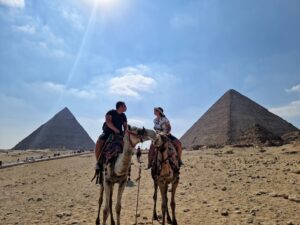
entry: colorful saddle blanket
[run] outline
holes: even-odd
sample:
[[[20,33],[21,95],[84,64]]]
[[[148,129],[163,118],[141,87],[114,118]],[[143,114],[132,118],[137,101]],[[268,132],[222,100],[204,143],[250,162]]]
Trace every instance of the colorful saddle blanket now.
[[[170,142],[168,149],[168,160],[167,158],[168,163],[172,169],[172,170],[178,172],[179,174],[179,169],[178,157],[176,149],[174,145]],[[161,170],[162,166],[162,162],[158,159],[158,149],[156,149],[155,152],[155,154],[152,166],[152,172],[151,170],[152,176],[155,176],[159,174]]]
[[[107,141],[103,150],[102,157],[103,163],[107,164],[113,162],[118,156],[120,154],[123,152],[123,137],[119,135],[112,135]]]

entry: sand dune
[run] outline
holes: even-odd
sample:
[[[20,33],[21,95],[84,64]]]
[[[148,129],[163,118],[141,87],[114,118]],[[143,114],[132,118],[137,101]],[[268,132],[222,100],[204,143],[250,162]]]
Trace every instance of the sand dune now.
[[[177,194],[177,215],[178,223],[182,225],[239,224],[300,224],[300,145],[287,145],[282,147],[259,149],[261,148],[246,148],[248,149],[226,147],[222,149],[212,149],[200,151],[184,152],[185,166],[181,171],[181,179]],[[82,156],[19,166],[0,170],[0,224],[94,224],[97,209],[98,187],[89,181],[93,174],[94,159],[92,154]],[[138,224],[151,224],[152,208],[152,199],[153,189],[149,171],[143,170],[142,175]],[[122,225],[134,224],[135,205],[136,201],[137,185],[125,188],[122,210]],[[138,166],[134,157],[132,171],[132,178],[137,178]],[[158,210],[160,215],[160,200]],[[146,156],[142,155],[145,162]]]

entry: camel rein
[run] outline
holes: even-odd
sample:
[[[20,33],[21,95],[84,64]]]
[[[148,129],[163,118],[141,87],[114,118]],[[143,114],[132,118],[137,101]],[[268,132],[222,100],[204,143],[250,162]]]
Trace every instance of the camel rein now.
[[[139,138],[142,143],[143,141],[143,136],[141,135],[139,135],[135,133],[128,130],[125,131],[129,134],[129,140],[131,147],[135,147],[134,143],[133,145],[131,138],[130,140],[130,135],[134,136]]]
[[[141,171],[141,163],[139,163],[139,175],[137,179],[136,180],[138,183],[137,197],[136,204],[135,220],[135,225],[137,225],[138,212],[139,202],[139,197],[140,187]]]
[[[135,225],[137,225],[138,212],[139,202],[139,197],[140,187],[141,171],[141,162],[137,162],[139,163],[139,168],[138,179],[137,177],[136,182],[138,182],[137,198],[136,202],[136,206],[135,219]],[[143,138],[142,140],[142,137],[140,137],[142,143]]]

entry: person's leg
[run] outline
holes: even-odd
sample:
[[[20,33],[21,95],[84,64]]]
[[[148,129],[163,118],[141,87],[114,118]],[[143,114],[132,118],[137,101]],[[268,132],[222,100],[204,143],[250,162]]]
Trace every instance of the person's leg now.
[[[152,167],[152,164],[155,152],[155,148],[153,144],[151,144],[149,149],[148,156],[148,169]]]
[[[101,135],[100,135],[97,141],[95,148],[95,156],[97,161],[99,161],[99,158],[101,154],[102,149],[107,139],[107,135],[103,134]]]
[[[179,165],[179,166],[183,165],[182,158],[182,145],[180,141],[174,136],[170,134],[169,137],[176,149],[178,157]]]
[[[177,152],[179,160],[181,160],[182,156],[182,146],[181,142],[177,139],[173,141],[174,146],[175,145]]]

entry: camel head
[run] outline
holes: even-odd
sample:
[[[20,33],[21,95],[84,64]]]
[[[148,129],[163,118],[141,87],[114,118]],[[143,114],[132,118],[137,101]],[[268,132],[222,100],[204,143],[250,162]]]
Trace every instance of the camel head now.
[[[130,141],[134,147],[138,143],[150,140],[154,140],[156,139],[156,135],[155,131],[151,130],[152,129],[140,128],[128,125],[128,130],[127,134],[128,134]]]

